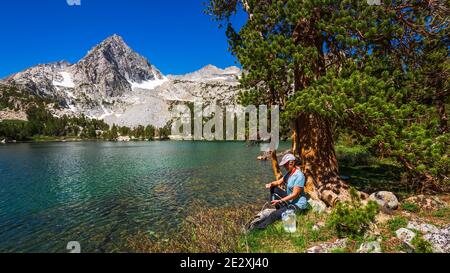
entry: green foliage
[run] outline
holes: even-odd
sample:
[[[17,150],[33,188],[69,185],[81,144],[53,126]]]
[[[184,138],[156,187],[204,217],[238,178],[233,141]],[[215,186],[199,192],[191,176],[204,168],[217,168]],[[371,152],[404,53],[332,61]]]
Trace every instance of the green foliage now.
[[[406,202],[401,205],[401,206],[403,210],[415,213],[420,212],[420,208],[417,204],[413,203],[410,203]]]
[[[397,216],[389,220],[388,221],[387,223],[392,235],[395,235],[395,232],[399,229],[407,226],[408,222],[408,219],[404,217],[400,216]]]
[[[347,166],[362,166],[366,165],[366,166],[370,165],[375,162],[373,157],[366,147],[360,145],[356,145],[351,147],[347,146],[337,145],[335,148],[339,162]]]
[[[331,253],[338,254],[347,253],[346,249],[344,248],[337,248],[332,250],[331,249]]]
[[[104,140],[113,141],[117,140],[118,136],[119,137],[118,133],[118,129],[117,125],[113,124],[113,125],[110,130],[107,131],[102,134],[102,137]]]
[[[44,104],[31,105],[26,112],[27,113],[28,121],[4,121],[0,123],[0,136],[10,140],[16,140],[20,141],[29,140],[36,136],[69,137],[94,138],[98,137],[97,131],[109,130],[109,126],[101,120],[89,119],[84,116],[78,117],[69,117],[65,115],[61,117],[57,117],[51,114]]]
[[[366,0],[346,1],[309,0],[263,1],[254,0],[242,1],[211,0],[207,12],[222,24],[227,26],[227,34],[232,52],[238,59],[246,72],[240,82],[244,90],[238,98],[241,104],[277,104],[281,106],[283,123],[287,124],[302,113],[319,115],[333,121],[334,129],[350,132],[357,142],[374,155],[395,160],[404,168],[406,183],[419,189],[440,189],[443,181],[448,180],[450,169],[450,136],[447,117],[450,104],[450,42],[446,18],[448,12],[444,6],[426,5],[421,1],[408,1],[408,7],[401,1],[388,1],[379,6],[368,5]],[[233,26],[231,18],[240,8],[250,16],[245,25],[238,29]]]
[[[145,139],[149,140],[153,140],[155,136],[156,130],[155,126],[149,125],[145,128],[144,137]]]
[[[413,239],[411,242],[415,249],[414,253],[433,253],[433,250],[431,244],[427,241],[419,234],[417,234]]]
[[[123,127],[119,127],[118,130],[119,134],[122,136],[127,136],[131,135],[132,129],[126,126],[121,126]]]
[[[12,139],[16,140],[21,141],[27,140],[30,135],[30,129],[27,122],[23,121],[2,121],[4,122],[0,122],[0,138]]]
[[[203,204],[195,203],[191,204],[193,213],[188,215],[180,224],[177,229],[167,232],[163,239],[156,234],[150,232],[146,233],[140,233],[128,240],[129,252],[150,253],[239,253],[242,233],[242,228],[253,214],[253,210],[248,207],[244,208],[225,208],[215,209],[209,208]]]
[[[28,92],[15,87],[8,87],[0,86],[0,110],[7,108],[14,111],[25,110],[29,121],[6,121],[0,122],[0,138],[5,138],[8,140],[15,140],[19,141],[53,139],[68,137],[73,137],[85,139],[100,139],[115,141],[120,135],[133,137],[140,140],[153,140],[156,133],[156,128],[150,125],[146,127],[142,126],[138,126],[134,128],[124,127],[112,126],[111,131],[108,124],[101,120],[92,119],[85,116],[75,117],[65,115],[61,117],[54,116],[51,111],[59,106],[58,104],[50,99],[46,99],[35,96]],[[163,127],[163,138],[167,138],[170,133],[170,126]],[[20,104],[20,108],[15,106]]]
[[[172,126],[172,122],[169,121],[163,128],[159,128],[158,131],[160,141],[161,140],[165,140],[169,139],[169,137],[171,133]]]
[[[328,221],[328,226],[332,228],[337,232],[338,236],[343,237],[349,236],[351,237],[363,235],[369,226],[374,220],[376,215],[378,212],[378,206],[376,202],[370,201],[365,206],[361,204],[361,201],[358,196],[356,190],[351,189],[351,201],[347,202],[339,202],[333,210]]]
[[[30,140],[43,140],[56,139],[68,137],[87,139],[100,139],[114,141],[120,136],[129,136],[139,140],[153,140],[156,134],[156,128],[150,125],[131,128],[125,126],[119,127],[115,125],[111,127],[103,121],[89,118],[83,115],[76,117],[66,115],[59,117],[52,114],[54,110],[59,108],[60,104],[52,98],[42,98],[18,87],[0,85],[0,110],[7,109],[14,111],[24,111],[27,115],[28,121],[6,121],[0,122],[0,138],[5,138],[9,140],[25,141]],[[164,140],[170,133],[170,124],[162,129]]]
[[[444,209],[440,209],[436,211],[434,211],[430,214],[435,217],[443,218],[447,217],[447,219],[450,219],[450,208],[442,208]]]
[[[33,95],[26,91],[24,91],[17,87],[13,86],[4,86],[0,85],[0,110],[7,109],[16,111],[20,110],[26,106],[34,104],[46,104],[57,103],[50,98],[43,98]]]

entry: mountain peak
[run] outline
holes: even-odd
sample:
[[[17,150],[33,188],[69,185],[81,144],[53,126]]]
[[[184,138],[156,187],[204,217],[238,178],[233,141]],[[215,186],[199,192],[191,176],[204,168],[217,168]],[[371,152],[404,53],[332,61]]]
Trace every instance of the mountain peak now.
[[[200,69],[201,70],[218,70],[220,69],[216,66],[211,64],[209,64]]]
[[[114,44],[123,45],[127,46],[123,38],[120,36],[116,34],[113,34],[101,42],[100,45],[110,44]]]
[[[88,53],[88,55],[93,54],[97,51],[112,51],[125,53],[126,52],[131,52],[132,50],[126,43],[122,37],[116,34],[112,34],[114,35],[110,36],[91,49]]]
[[[237,67],[230,67],[223,69],[219,68],[215,65],[209,64],[194,72],[183,75],[170,75],[170,78],[182,80],[193,81],[224,81],[235,82],[239,77],[242,71]]]
[[[164,76],[155,67],[151,65],[147,59],[134,51],[124,42],[123,38],[115,34],[104,40],[96,46],[82,59],[76,64],[73,70],[75,78],[80,78],[82,82],[87,82],[96,84],[101,86],[101,88],[107,96],[117,96],[132,90],[132,83],[139,84],[144,82],[164,79]]]

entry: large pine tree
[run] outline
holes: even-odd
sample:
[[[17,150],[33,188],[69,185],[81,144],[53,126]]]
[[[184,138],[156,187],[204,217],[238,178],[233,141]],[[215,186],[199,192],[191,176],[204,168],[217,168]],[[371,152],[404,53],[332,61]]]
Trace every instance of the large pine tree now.
[[[420,190],[439,190],[448,185],[449,161],[449,142],[448,115],[449,93],[449,52],[448,23],[449,6],[447,1],[417,0],[385,1],[379,6],[369,5],[367,0],[210,0],[207,10],[220,24],[225,26],[232,53],[236,55],[245,72],[241,81],[244,91],[240,97],[241,104],[279,104],[293,131],[293,152],[301,158],[303,172],[308,176],[307,190],[313,197],[320,198],[330,205],[349,197],[348,188],[339,178],[339,170],[334,147],[334,129],[338,127],[353,135],[357,141],[368,146],[378,156],[394,158],[404,167],[406,181]],[[248,19],[242,28],[236,30],[231,21],[236,12],[246,12]]]

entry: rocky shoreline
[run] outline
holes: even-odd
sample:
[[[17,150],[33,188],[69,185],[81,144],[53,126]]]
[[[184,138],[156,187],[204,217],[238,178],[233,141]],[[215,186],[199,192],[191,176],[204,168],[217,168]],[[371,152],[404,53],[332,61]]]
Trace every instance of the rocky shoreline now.
[[[440,198],[435,196],[427,196],[423,195],[413,196],[399,202],[393,193],[389,192],[378,192],[371,195],[370,199],[375,200],[380,207],[380,211],[373,224],[363,238],[372,239],[360,244],[356,252],[361,253],[382,253],[386,244],[396,244],[397,250],[392,252],[407,253],[414,253],[424,251],[416,248],[429,244],[432,248],[427,250],[434,253],[450,253],[450,224],[446,217],[441,221],[437,221],[428,216],[447,210],[447,215],[450,208],[448,201],[444,201]],[[338,249],[344,249],[349,247],[349,238],[342,238],[327,242],[323,242],[307,249],[306,253],[329,253],[334,252]],[[390,225],[401,218],[404,223],[397,228],[389,233],[386,229],[386,225]],[[331,209],[313,209],[313,211],[321,213],[330,213]],[[319,223],[312,228],[321,229],[325,224]],[[445,195],[445,199],[449,199],[449,195]],[[408,211],[412,209],[416,213]]]

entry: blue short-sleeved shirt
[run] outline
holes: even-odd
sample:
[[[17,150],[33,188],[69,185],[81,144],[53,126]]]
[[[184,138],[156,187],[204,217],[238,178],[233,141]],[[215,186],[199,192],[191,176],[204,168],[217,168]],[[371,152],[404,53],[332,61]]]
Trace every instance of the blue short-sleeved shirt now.
[[[293,193],[294,187],[298,187],[302,188],[302,190],[300,196],[293,200],[290,200],[289,203],[296,206],[301,209],[307,209],[307,204],[308,204],[306,195],[305,194],[304,189],[306,181],[306,179],[303,173],[299,170],[298,170],[293,174],[292,175],[289,173],[283,177],[287,187],[287,194],[290,195]]]

